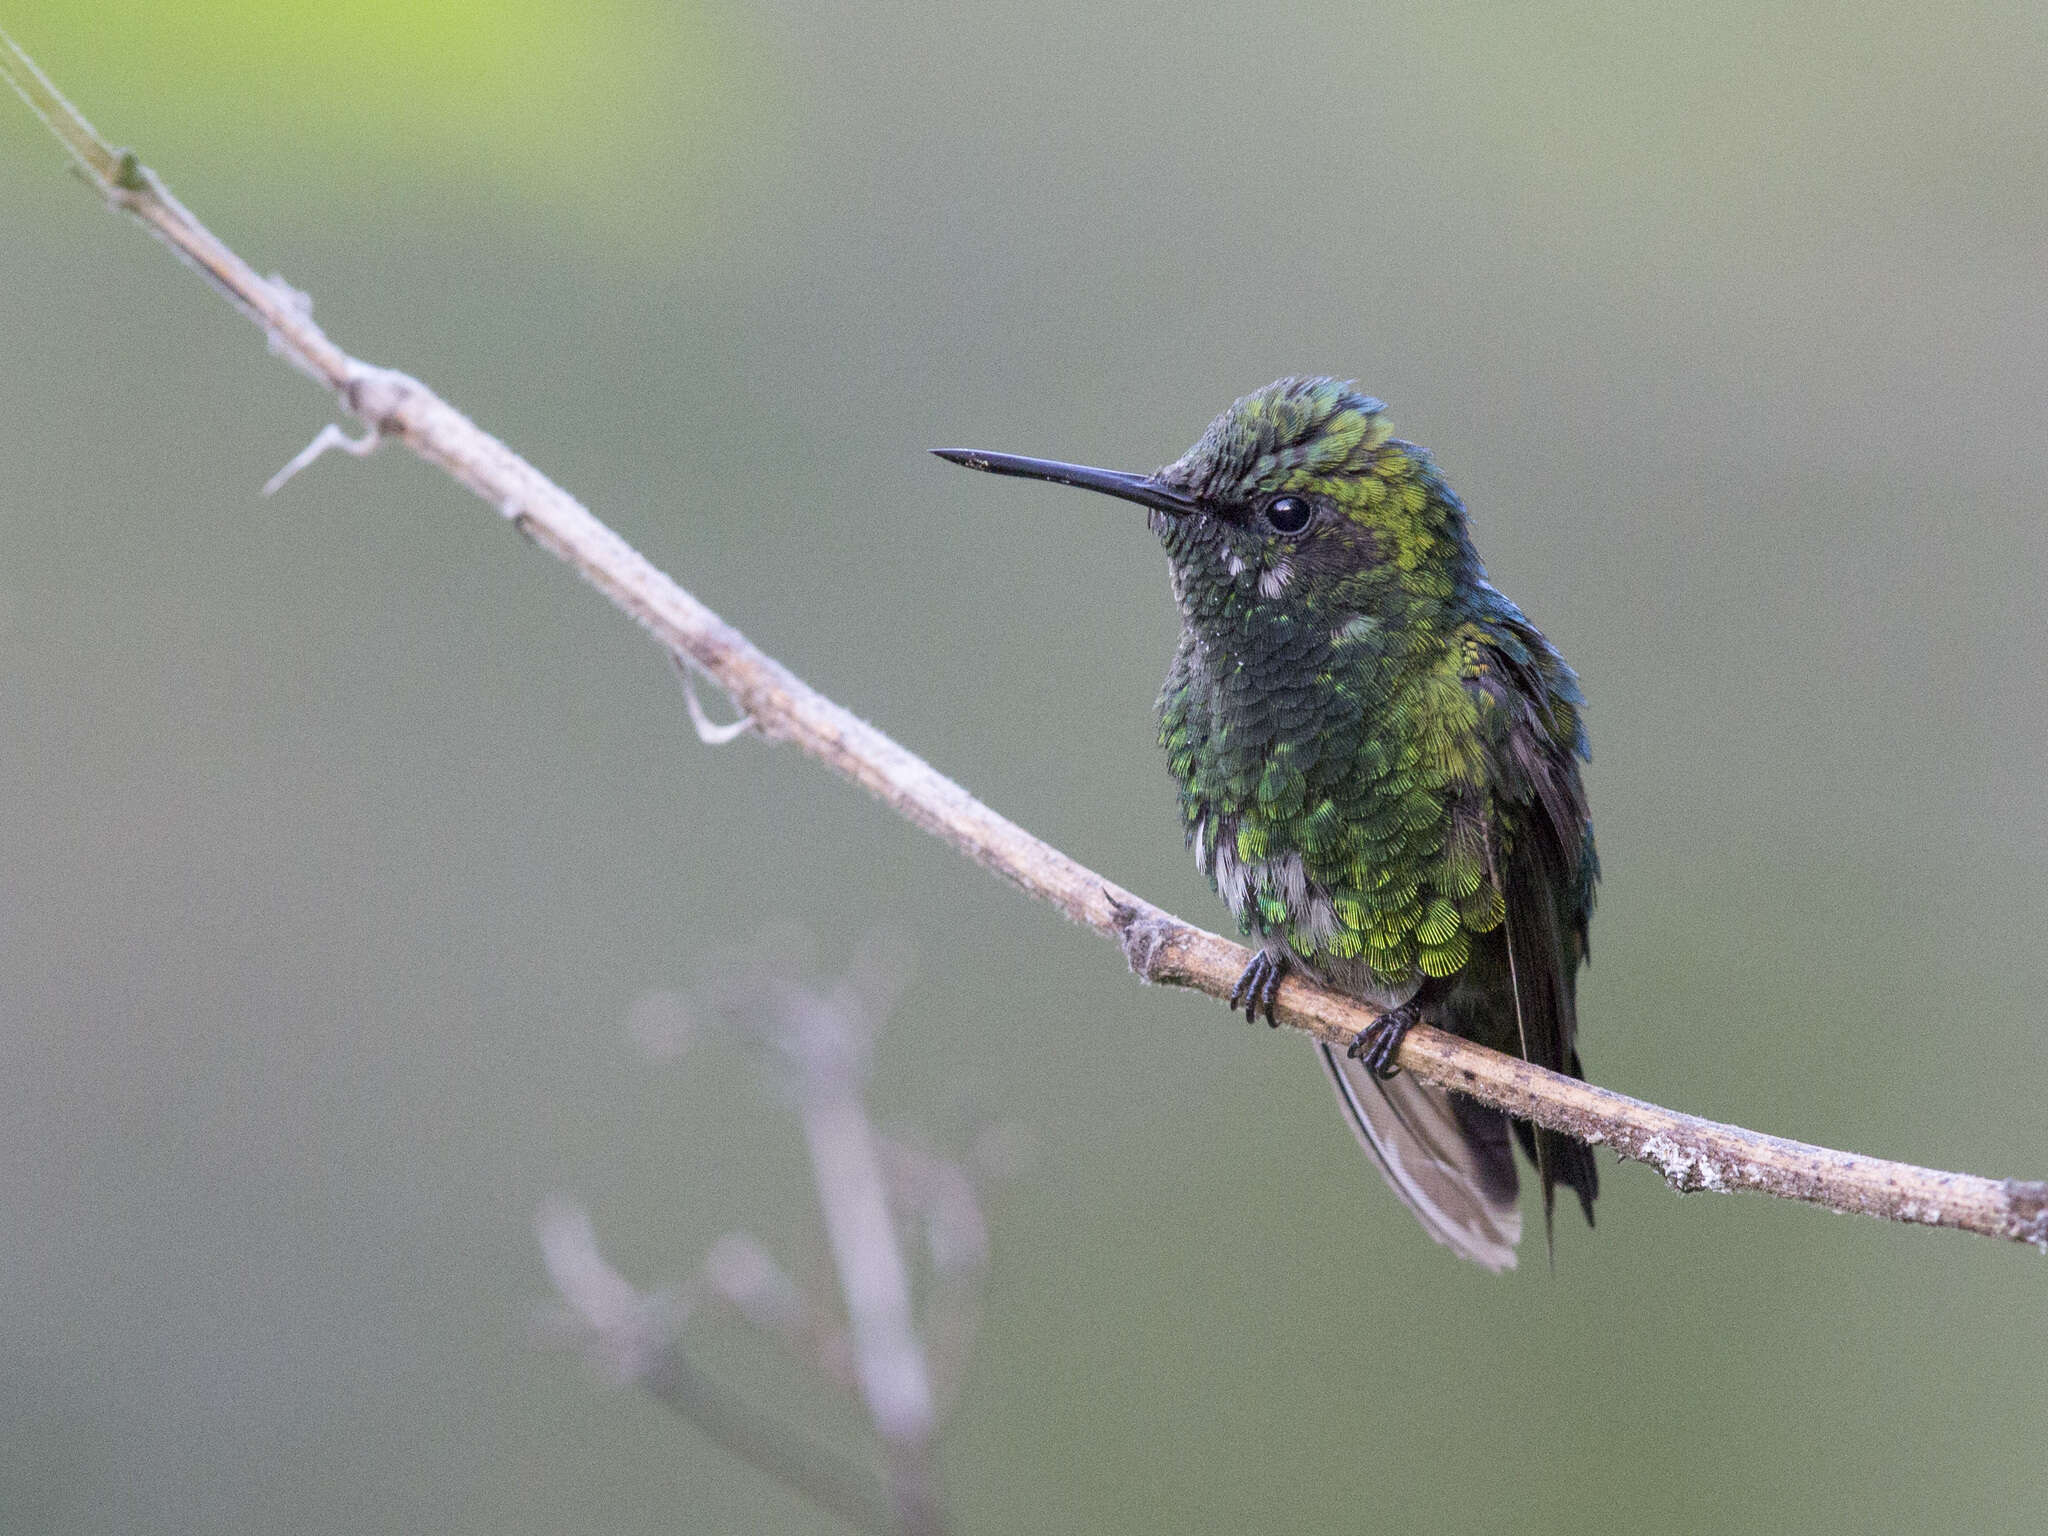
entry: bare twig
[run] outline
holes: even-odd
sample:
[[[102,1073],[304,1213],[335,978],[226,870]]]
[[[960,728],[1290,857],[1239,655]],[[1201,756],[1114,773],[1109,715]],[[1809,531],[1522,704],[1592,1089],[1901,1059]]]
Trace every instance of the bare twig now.
[[[698,1272],[709,1293],[758,1331],[778,1339],[798,1359],[849,1394],[858,1394],[858,1384],[851,1344],[841,1323],[813,1300],[751,1235],[738,1231],[722,1237],[707,1254]]]
[[[808,1053],[800,1111],[827,1232],[848,1313],[861,1394],[886,1454],[892,1505],[907,1536],[936,1536],[944,1529],[937,1499],[933,1450],[937,1413],[928,1368],[912,1322],[909,1276],[895,1233],[875,1138],[859,1093],[859,1080],[843,1056],[836,1060],[832,1051],[812,1049]]]
[[[949,1388],[970,1339],[987,1238],[976,1193],[967,1174],[878,1135],[867,1116],[865,1091],[875,1035],[899,988],[908,960],[883,943],[870,942],[836,985],[816,990],[795,979],[787,955],[725,965],[699,990],[697,1010],[667,1006],[681,1037],[694,1032],[694,1013],[703,1012],[771,1051],[803,1128],[846,1320],[842,1328],[752,1237],[736,1232],[718,1241],[699,1269],[703,1290],[788,1347],[831,1382],[853,1391],[866,1411],[882,1451],[893,1523],[906,1536],[941,1536],[945,1525],[937,1497],[935,1443],[941,1415],[926,1350],[915,1322],[900,1216],[921,1224],[932,1256],[936,1316],[946,1333]],[[638,1303],[614,1299],[625,1284],[603,1270],[568,1222],[556,1221],[550,1271],[582,1316],[638,1321]],[[646,1371],[633,1370],[635,1328],[614,1326],[597,1334],[629,1367],[620,1374],[644,1380]]]
[[[671,660],[680,681],[689,715],[700,741],[707,745],[720,746],[735,740],[753,727],[752,718],[743,714],[733,721],[720,724],[710,719],[696,693],[693,672],[696,663],[687,656],[671,653]],[[329,431],[336,430],[330,423]]]
[[[574,569],[677,658],[687,658],[723,687],[763,738],[793,743],[969,856],[1080,923],[1119,941],[1142,979],[1225,996],[1248,956],[1242,948],[1145,903],[997,814],[881,732],[811,689],[646,560],[565,491],[414,378],[349,357],[314,323],[301,295],[260,276],[196,220],[132,154],[111,149],[12,43],[0,38],[0,70],[62,141],[110,203],[136,216],[264,329],[275,349],[331,391],[367,427],[440,466]],[[1553,1074],[1429,1028],[1416,1028],[1402,1045],[1398,1063],[1417,1077],[1654,1166],[1677,1190],[1750,1190],[1849,1212],[2027,1242],[2048,1253],[2048,1184],[1943,1172],[1785,1140],[1671,1111]],[[1290,977],[1277,998],[1280,1019],[1331,1044],[1345,1044],[1376,1015],[1370,1008]]]
[[[683,1309],[678,1304],[638,1293],[599,1253],[587,1213],[564,1202],[552,1201],[540,1211],[536,1224],[543,1255],[575,1337],[592,1361],[609,1379],[638,1385],[727,1450],[861,1530],[887,1536],[899,1529],[873,1478],[826,1447],[807,1439],[735,1394],[691,1363],[678,1338]]]
[[[902,1251],[883,1166],[883,1142],[870,1123],[863,1097],[877,1026],[893,1005],[908,959],[881,942],[870,942],[841,980],[827,989],[813,989],[792,978],[787,963],[741,963],[713,976],[699,994],[702,1007],[770,1048],[783,1066],[809,1152],[832,1259],[846,1311],[855,1383],[884,1452],[893,1509],[906,1536],[935,1536],[944,1528],[936,1493],[934,1445],[939,1417],[924,1349],[913,1322],[909,1269]]]
[[[989,1237],[978,1188],[967,1169],[901,1139],[883,1135],[878,1144],[895,1211],[921,1233],[930,1275],[920,1326],[937,1419],[944,1423],[956,1398],[979,1327],[983,1281],[988,1263]]]
[[[366,458],[381,444],[381,435],[373,428],[364,432],[360,438],[351,438],[338,424],[330,423],[321,428],[310,443],[273,475],[261,488],[261,494],[267,497],[276,493],[302,470],[330,450],[340,451],[357,458]],[[694,711],[696,700],[691,694],[691,703]]]
[[[967,1168],[889,1134],[875,1139],[900,1237],[921,1237],[927,1275],[916,1331],[922,1342],[937,1424],[944,1425],[959,1392],[980,1323],[982,1288],[989,1257],[989,1237],[979,1183]],[[860,1392],[852,1344],[844,1325],[811,1297],[749,1233],[735,1232],[723,1236],[707,1253],[697,1275],[705,1294],[761,1333],[778,1340],[796,1359],[851,1395]]]

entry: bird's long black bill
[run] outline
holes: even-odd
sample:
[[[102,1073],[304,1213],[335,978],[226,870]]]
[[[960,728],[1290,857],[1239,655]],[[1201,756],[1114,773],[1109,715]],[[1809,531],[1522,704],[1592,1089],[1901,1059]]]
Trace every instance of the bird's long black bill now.
[[[950,462],[994,474],[1035,479],[1087,489],[1174,514],[1183,514],[1196,510],[1192,498],[1165,486],[1152,476],[999,453],[956,449],[933,449],[933,454]]]

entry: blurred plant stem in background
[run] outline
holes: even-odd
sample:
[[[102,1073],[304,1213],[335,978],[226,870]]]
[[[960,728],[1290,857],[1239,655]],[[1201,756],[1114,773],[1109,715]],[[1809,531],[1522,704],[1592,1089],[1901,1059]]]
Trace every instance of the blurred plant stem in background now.
[[[973,1338],[989,1251],[981,1193],[989,1176],[1007,1171],[1002,1132],[979,1140],[975,1159],[956,1163],[874,1130],[865,1104],[875,1033],[893,1004],[904,960],[872,947],[839,982],[816,990],[790,978],[788,956],[729,970],[702,989],[698,1012],[766,1048],[781,1090],[802,1125],[844,1308],[843,1323],[823,1301],[807,1294],[749,1233],[732,1232],[715,1243],[684,1292],[641,1296],[600,1256],[587,1214],[565,1200],[544,1205],[537,1224],[543,1253],[565,1308],[556,1323],[611,1379],[637,1383],[732,1451],[860,1528],[936,1536],[945,1528],[937,1487],[936,1442],[947,1407],[955,1400]],[[690,1362],[681,1335],[689,1316],[710,1301],[785,1344],[821,1379],[852,1394],[865,1408],[887,1466],[887,1500],[834,1452],[732,1396]],[[676,1056],[697,1031],[670,1009],[672,1027],[661,1039],[642,1039],[658,1056]],[[908,1246],[922,1254],[927,1302],[921,1319],[914,1316]]]

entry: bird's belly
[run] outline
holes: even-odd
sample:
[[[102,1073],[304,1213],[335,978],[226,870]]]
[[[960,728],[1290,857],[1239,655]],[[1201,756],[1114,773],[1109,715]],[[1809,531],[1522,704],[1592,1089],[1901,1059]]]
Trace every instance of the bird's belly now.
[[[1300,853],[1291,852],[1268,859],[1243,859],[1237,854],[1234,818],[1218,817],[1216,835],[1208,838],[1205,826],[1198,822],[1193,840],[1203,869],[1245,931],[1256,934],[1264,948],[1287,957],[1294,967],[1334,990],[1385,1010],[1400,1006],[1416,995],[1424,979],[1419,973],[1389,984],[1362,961],[1324,953],[1323,942],[1337,933],[1339,922],[1329,890],[1309,875]],[[1270,931],[1259,912],[1259,892],[1277,893],[1288,912],[1291,933]]]
[[[1300,969],[1333,990],[1368,1003],[1383,1011],[1389,1011],[1406,1003],[1416,996],[1425,979],[1419,973],[1392,985],[1380,978],[1362,961],[1330,957],[1318,959],[1293,956]]]

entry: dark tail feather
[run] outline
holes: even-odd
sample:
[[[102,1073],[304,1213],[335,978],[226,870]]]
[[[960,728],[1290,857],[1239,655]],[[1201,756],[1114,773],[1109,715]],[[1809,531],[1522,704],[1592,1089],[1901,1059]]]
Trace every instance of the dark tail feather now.
[[[1526,1122],[1517,1120],[1513,1123],[1518,1141],[1532,1161],[1538,1160],[1537,1139],[1541,1139],[1542,1166],[1545,1172],[1544,1200],[1547,1227],[1553,1210],[1555,1186],[1562,1184],[1575,1192],[1589,1227],[1595,1225],[1594,1204],[1598,1194],[1598,1172],[1591,1148],[1575,1138],[1545,1129],[1534,1128]]]
[[[1568,1135],[1535,1127],[1525,1120],[1513,1120],[1514,1135],[1526,1154],[1543,1173],[1546,1232],[1550,1230],[1556,1185],[1562,1184],[1575,1192],[1589,1227],[1595,1226],[1594,1206],[1599,1186],[1597,1166],[1590,1146]],[[1571,1076],[1583,1078],[1576,1051],[1570,1059]]]
[[[1358,1062],[1320,1043],[1317,1049],[1360,1143],[1395,1193],[1437,1241],[1494,1272],[1513,1267],[1521,1225],[1514,1160],[1500,1116],[1453,1092],[1422,1083],[1407,1074],[1381,1081]]]
[[[1510,1118],[1504,1113],[1482,1105],[1463,1094],[1451,1091],[1449,1101],[1463,1138],[1473,1149],[1484,1187],[1494,1199],[1512,1201],[1518,1196],[1518,1181],[1509,1136]]]

